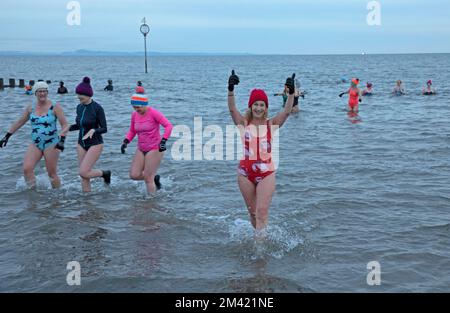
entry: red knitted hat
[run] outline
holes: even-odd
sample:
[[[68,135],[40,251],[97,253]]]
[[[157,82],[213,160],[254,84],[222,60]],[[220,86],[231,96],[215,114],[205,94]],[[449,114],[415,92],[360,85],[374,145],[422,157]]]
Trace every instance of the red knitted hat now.
[[[251,92],[248,105],[249,109],[256,101],[264,101],[268,109],[269,104],[268,99],[268,98],[264,90],[260,89],[253,89]]]

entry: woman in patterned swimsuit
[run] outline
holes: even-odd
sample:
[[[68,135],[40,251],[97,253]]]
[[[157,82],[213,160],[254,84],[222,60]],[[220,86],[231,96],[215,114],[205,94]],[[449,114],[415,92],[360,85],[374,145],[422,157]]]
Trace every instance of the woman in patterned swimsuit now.
[[[28,147],[24,160],[23,167],[25,181],[31,187],[35,187],[35,177],[34,170],[38,162],[44,157],[46,164],[47,172],[53,188],[59,188],[61,184],[60,180],[57,174],[57,165],[60,152],[64,151],[65,132],[61,132],[60,137],[57,132],[57,119],[63,129],[68,125],[61,105],[52,103],[48,98],[48,85],[44,82],[37,82],[34,86],[33,91],[37,100],[27,107],[22,115],[10,128],[6,135],[0,142],[0,148],[3,148],[7,143],[10,137],[18,130],[29,120],[31,124],[32,128],[31,136],[32,142]]]
[[[294,84],[295,74],[287,80],[285,84],[289,91],[288,99],[283,111],[272,118],[268,120],[268,98],[265,92],[260,89],[256,89],[252,90],[248,104],[248,110],[245,116],[241,115],[236,106],[234,94],[234,86],[239,84],[239,78],[233,71],[229,79],[228,90],[228,104],[231,116],[234,122],[240,129],[244,144],[244,158],[240,161],[238,171],[238,181],[239,187],[247,206],[252,226],[259,232],[265,229],[268,221],[268,212],[272,197],[275,190],[275,169],[271,155],[271,149],[272,129],[275,127],[281,127],[288,118],[293,106],[294,100],[295,85]]]

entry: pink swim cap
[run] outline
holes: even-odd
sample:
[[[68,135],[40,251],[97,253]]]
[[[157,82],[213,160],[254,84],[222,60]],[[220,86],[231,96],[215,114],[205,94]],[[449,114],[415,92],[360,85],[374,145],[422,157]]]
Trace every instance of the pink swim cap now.
[[[137,94],[145,94],[145,92],[144,87],[140,86],[136,86],[135,91]]]

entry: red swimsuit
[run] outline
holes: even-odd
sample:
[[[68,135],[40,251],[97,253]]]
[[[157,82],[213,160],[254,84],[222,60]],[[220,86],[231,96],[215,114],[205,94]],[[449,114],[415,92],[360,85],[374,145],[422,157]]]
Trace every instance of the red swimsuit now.
[[[244,147],[244,158],[240,161],[237,173],[248,178],[247,179],[256,185],[260,182],[267,176],[273,173],[275,170],[271,155],[271,127],[268,120],[265,131],[265,127],[248,124],[245,128],[243,139]],[[256,130],[265,135],[258,136]]]
[[[355,90],[351,88],[349,90],[349,103],[348,103],[351,109],[357,108],[359,103],[359,95],[358,91]]]

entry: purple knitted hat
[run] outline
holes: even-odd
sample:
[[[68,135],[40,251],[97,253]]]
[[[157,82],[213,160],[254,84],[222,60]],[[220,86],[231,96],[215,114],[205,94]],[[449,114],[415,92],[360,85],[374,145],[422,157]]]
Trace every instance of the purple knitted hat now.
[[[76,93],[82,95],[89,96],[87,97],[92,97],[93,95],[93,90],[90,84],[90,78],[88,77],[84,77],[82,82],[76,87]]]

